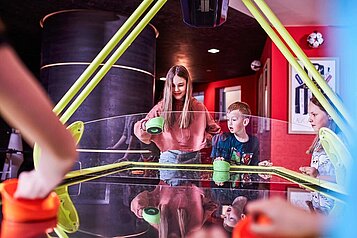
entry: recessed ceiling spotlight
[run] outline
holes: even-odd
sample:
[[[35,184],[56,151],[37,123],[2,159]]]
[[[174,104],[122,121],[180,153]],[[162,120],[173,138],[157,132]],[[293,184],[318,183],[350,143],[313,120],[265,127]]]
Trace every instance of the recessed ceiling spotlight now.
[[[162,81],[166,81],[166,77],[160,77],[161,82]]]
[[[206,72],[212,72],[212,70],[210,69],[206,69]]]
[[[211,49],[209,49],[208,52],[214,54],[219,52],[220,50],[213,48]]]

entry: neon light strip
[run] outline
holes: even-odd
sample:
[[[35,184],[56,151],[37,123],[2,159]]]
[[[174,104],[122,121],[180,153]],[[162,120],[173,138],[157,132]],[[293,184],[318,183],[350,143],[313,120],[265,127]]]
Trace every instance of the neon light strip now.
[[[82,62],[66,62],[64,63],[57,63],[45,65],[40,68],[41,70],[47,68],[60,66],[75,65],[90,65],[90,63]],[[135,71],[149,75],[153,77],[155,75],[147,71],[140,69],[128,66],[120,65],[115,65],[115,64],[111,66],[115,68],[120,68]],[[105,64],[99,64],[99,66],[103,66]]]
[[[151,153],[151,151],[149,150],[106,150],[90,149],[77,149],[78,152],[91,153]]]
[[[125,171],[138,169],[145,170],[163,170],[161,169],[167,170],[198,171],[213,171],[213,164],[170,164],[150,162],[122,162],[72,171],[66,174],[64,183],[57,188],[59,188],[77,184],[86,181],[94,180],[93,179],[120,172]],[[316,178],[306,175],[281,167],[274,166],[270,167],[256,166],[230,166],[230,172],[243,173],[264,173],[273,174],[282,178],[284,178],[311,190],[322,193],[327,196],[340,201],[345,201],[340,197],[346,197],[346,190],[337,184],[326,181],[322,181]],[[319,187],[333,192],[337,197],[325,191],[319,191]],[[88,175],[94,175],[93,177],[84,177]],[[84,176],[82,180],[77,178]],[[101,173],[97,175],[95,175],[96,173]],[[78,179],[78,181],[74,180]]]

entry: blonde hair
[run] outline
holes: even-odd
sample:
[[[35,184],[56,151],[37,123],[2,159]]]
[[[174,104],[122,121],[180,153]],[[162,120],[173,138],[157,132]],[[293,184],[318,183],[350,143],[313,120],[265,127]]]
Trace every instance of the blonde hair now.
[[[163,96],[163,116],[165,120],[165,124],[169,127],[173,126],[176,119],[172,112],[173,108],[173,97],[172,95],[173,79],[176,75],[185,79],[186,79],[186,91],[183,109],[179,118],[180,124],[180,128],[187,128],[190,124],[193,119],[193,115],[191,102],[192,96],[192,83],[190,75],[188,71],[184,66],[180,65],[175,65],[169,69],[168,73],[167,73]]]
[[[248,104],[244,102],[240,102],[239,101],[235,102],[229,105],[229,108],[228,106],[227,111],[228,113],[233,111],[234,110],[238,110],[247,117],[250,117],[251,113],[251,112],[250,108]]]
[[[180,233],[175,235],[181,238],[185,237],[187,232],[186,227],[188,222],[187,217],[188,216],[185,210],[181,208],[177,208],[176,210],[176,214],[169,214],[170,212],[168,207],[167,206],[169,205],[161,205],[160,218],[160,222],[158,226],[159,238],[164,238],[168,237],[170,231],[169,228],[170,225],[174,225],[167,219],[172,216],[176,216],[179,230]]]

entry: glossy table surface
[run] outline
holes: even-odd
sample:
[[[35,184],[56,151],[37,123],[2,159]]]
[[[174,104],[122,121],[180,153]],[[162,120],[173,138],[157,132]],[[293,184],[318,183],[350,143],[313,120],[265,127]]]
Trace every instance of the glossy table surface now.
[[[122,162],[119,163],[74,171],[67,175],[63,183],[56,191],[61,199],[62,205],[59,215],[57,228],[50,235],[54,237],[188,237],[193,235],[200,230],[207,230],[213,227],[221,232],[223,236],[230,237],[229,228],[226,224],[234,225],[244,211],[245,204],[256,199],[265,199],[275,196],[283,197],[304,209],[310,209],[305,200],[311,199],[311,191],[317,191],[334,199],[338,203],[346,196],[337,186],[279,167],[239,166],[231,166],[230,172],[213,171],[213,165],[182,165],[136,162]],[[143,218],[143,210],[148,207],[157,208],[160,212],[159,223],[155,224]],[[30,224],[14,228],[21,230],[24,237],[31,234],[20,229],[28,228],[33,232],[37,229],[43,233],[44,228],[38,223]],[[233,203],[238,215],[234,214],[227,218]],[[10,225],[3,222],[3,228]],[[41,237],[37,234],[29,237]]]
[[[338,181],[346,178],[343,168],[337,173],[337,184],[317,179],[300,173],[298,168],[309,164],[310,158],[305,158],[306,144],[310,145],[312,138],[305,136],[296,140],[286,136],[287,129],[293,127],[294,123],[252,116],[246,129],[247,133],[256,137],[259,142],[259,161],[271,161],[275,165],[271,167],[241,165],[241,161],[231,164],[229,172],[214,171],[211,158],[224,155],[218,154],[212,156],[211,152],[215,146],[214,139],[211,146],[201,150],[201,157],[197,164],[181,163],[177,161],[168,161],[173,164],[159,163],[160,152],[154,143],[147,145],[139,141],[133,132],[135,123],[145,117],[146,113],[111,117],[84,122],[84,131],[78,146],[80,164],[76,164],[73,171],[67,174],[63,182],[56,190],[61,202],[55,231],[49,234],[54,237],[192,237],[200,231],[208,230],[213,227],[222,232],[221,237],[230,237],[229,231],[245,212],[246,203],[258,199],[267,199],[275,196],[279,196],[308,211],[312,209],[310,201],[318,194],[334,201],[332,212],[346,200],[346,193],[343,188],[344,184]],[[9,237],[36,237],[50,226],[49,221],[40,223],[13,224],[3,220],[2,231],[20,232]],[[331,150],[336,141],[329,139],[325,149],[338,161],[344,161],[344,154]],[[224,113],[211,113],[216,122],[223,127],[227,124]],[[156,209],[160,212],[159,218],[144,215],[145,208]],[[182,139],[190,136],[186,129],[178,129],[177,135]],[[171,150],[196,151],[187,147],[181,148],[180,143],[176,143],[176,147]],[[312,128],[300,124],[300,130],[311,132]]]

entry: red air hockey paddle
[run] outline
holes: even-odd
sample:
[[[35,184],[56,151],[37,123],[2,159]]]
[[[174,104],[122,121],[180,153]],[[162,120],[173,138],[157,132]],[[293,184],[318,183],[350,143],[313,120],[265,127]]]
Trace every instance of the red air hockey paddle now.
[[[10,179],[3,182],[1,191],[2,193],[2,203],[3,219],[8,221],[17,222],[28,222],[41,221],[53,219],[57,217],[58,210],[60,203],[59,199],[56,193],[52,192],[45,198],[41,199],[15,199],[14,196],[17,187],[18,181],[17,179]]]

